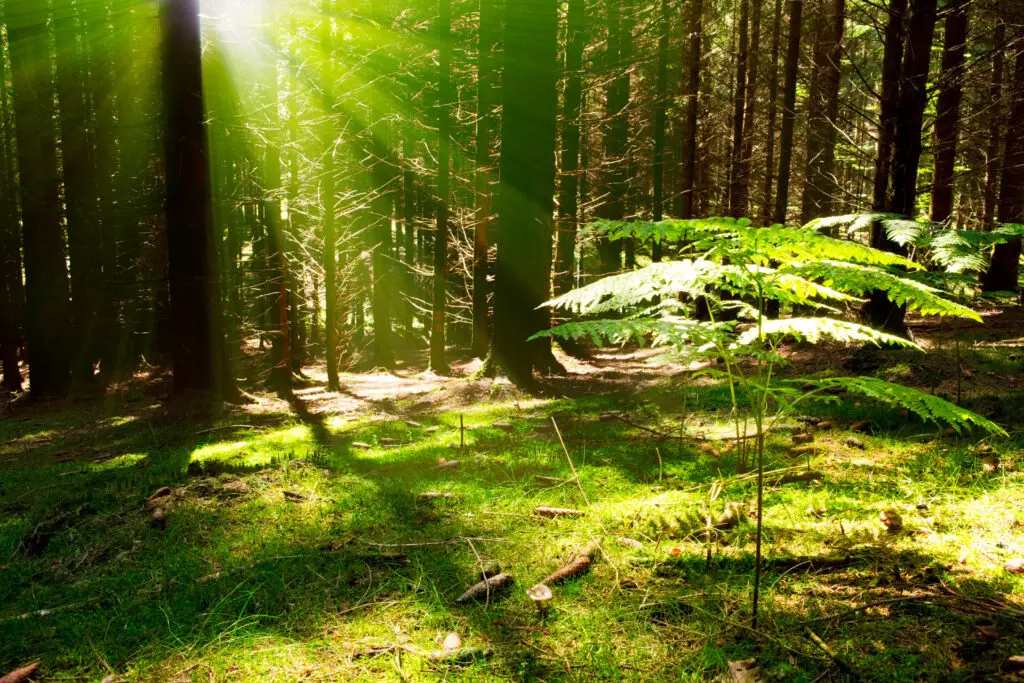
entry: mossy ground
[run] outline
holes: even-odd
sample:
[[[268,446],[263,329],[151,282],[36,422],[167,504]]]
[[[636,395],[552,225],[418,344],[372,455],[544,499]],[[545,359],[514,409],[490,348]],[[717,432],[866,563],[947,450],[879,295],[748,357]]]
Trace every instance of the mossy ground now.
[[[208,421],[174,411],[139,384],[103,400],[18,410],[0,422],[0,671],[41,658],[44,680],[100,680],[111,674],[128,681],[585,680],[700,681],[722,674],[730,661],[755,657],[769,681],[844,680],[834,662],[808,639],[808,626],[867,681],[995,681],[1007,656],[1024,654],[1024,579],[1004,572],[1004,561],[1024,555],[1024,476],[1020,468],[1019,363],[1005,350],[978,349],[964,360],[977,378],[992,377],[995,394],[974,382],[971,397],[1015,434],[1010,440],[989,442],[1002,459],[1000,472],[984,472],[973,437],[942,437],[939,430],[849,397],[814,414],[835,418],[836,429],[817,433],[810,465],[824,480],[767,487],[764,512],[766,570],[758,631],[749,629],[755,522],[753,481],[735,478],[737,451],[718,456],[701,449],[698,437],[727,432],[727,394],[721,386],[666,376],[607,370],[619,383],[589,385],[601,376],[574,380],[587,391],[530,398],[505,387],[455,380],[420,395],[372,402],[345,414],[297,414],[272,398]],[[601,540],[602,555],[589,574],[556,588],[553,611],[541,620],[525,591],[593,539]],[[478,579],[479,561],[495,560],[516,577],[515,589],[486,603],[457,605],[454,599]],[[699,527],[713,482],[726,482],[712,509],[717,516],[729,502],[739,502],[748,515],[739,526],[715,536],[710,564]],[[465,664],[432,663],[426,655],[454,630],[467,646],[488,647],[493,656]],[[780,430],[769,439],[768,469],[805,465],[807,458],[788,455],[789,434]],[[907,355],[885,362],[890,371],[918,377],[928,357]],[[531,514],[538,505],[581,508],[581,519],[544,520]],[[146,499],[165,485],[166,528],[154,528]],[[863,450],[846,443],[850,423],[873,417]],[[889,534],[877,520],[884,507],[901,513],[905,529]],[[665,440],[605,415],[610,410],[674,438]],[[453,498],[424,502],[420,492],[451,492]],[[555,418],[581,486],[551,423]],[[460,419],[468,427],[460,450]]]

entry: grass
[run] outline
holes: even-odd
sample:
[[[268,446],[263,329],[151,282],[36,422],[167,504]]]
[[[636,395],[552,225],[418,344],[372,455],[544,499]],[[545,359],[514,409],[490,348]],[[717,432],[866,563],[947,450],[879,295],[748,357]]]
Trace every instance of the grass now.
[[[139,388],[104,402],[62,406],[0,423],[0,672],[41,659],[46,680],[99,680],[112,673],[127,681],[288,680],[588,680],[701,681],[726,671],[727,662],[756,656],[767,681],[842,680],[833,661],[806,637],[807,624],[855,670],[875,681],[974,681],[995,677],[1006,656],[1019,654],[1024,622],[1005,608],[1023,610],[1024,579],[1006,574],[1002,563],[1024,553],[1024,477],[1018,467],[1020,439],[993,445],[1003,457],[1002,472],[985,473],[971,441],[938,437],[936,429],[851,400],[817,411],[835,417],[837,430],[818,433],[810,466],[824,474],[824,481],[769,487],[765,502],[766,580],[760,633],[747,629],[753,563],[753,481],[735,479],[736,454],[708,455],[694,438],[664,440],[601,414],[622,410],[633,422],[678,435],[682,392],[687,395],[686,437],[726,430],[726,394],[720,386],[691,383],[681,389],[665,380],[631,391],[569,399],[516,397],[500,391],[464,407],[426,411],[411,400],[392,401],[371,412],[303,421],[288,411],[230,414],[208,423],[172,413]],[[589,574],[556,588],[553,611],[542,620],[524,592],[593,539],[601,539],[602,555]],[[459,605],[453,601],[479,577],[480,561],[496,561],[517,580],[513,590],[486,603]],[[746,512],[743,523],[714,537],[711,566],[700,530],[712,482],[726,482],[712,513],[735,501]],[[427,656],[454,630],[466,645],[490,648],[492,657],[458,664],[432,662]],[[769,441],[769,469],[806,464],[786,453],[790,435],[780,431]],[[878,432],[862,436],[865,450],[845,444],[845,425],[872,416]],[[584,509],[582,519],[542,520],[531,514],[538,505]],[[146,498],[165,485],[166,528],[155,528]],[[888,534],[877,520],[883,507],[902,513],[905,530]],[[554,416],[564,436],[585,500],[558,438],[548,428]],[[454,498],[424,502],[420,492],[450,492]],[[467,426],[464,449],[458,449],[460,416]],[[848,558],[832,567],[812,563],[823,558]],[[641,541],[640,549],[616,540],[622,536]],[[511,434],[491,425],[511,422]]]

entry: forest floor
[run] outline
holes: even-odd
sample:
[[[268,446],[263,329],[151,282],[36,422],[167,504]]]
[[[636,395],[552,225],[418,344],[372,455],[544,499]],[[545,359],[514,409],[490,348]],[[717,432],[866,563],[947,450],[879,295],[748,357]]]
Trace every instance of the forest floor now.
[[[13,408],[0,422],[0,674],[39,660],[41,680],[167,681],[594,680],[933,681],[1017,680],[1005,668],[1008,657],[1024,655],[1024,580],[1003,567],[1024,552],[1024,333],[1019,310],[988,311],[989,325],[952,329],[917,322],[914,333],[930,353],[791,347],[789,375],[874,374],[955,398],[959,376],[961,401],[1008,428],[1010,440],[953,435],[850,396],[790,419],[769,437],[763,519],[765,568],[758,629],[750,628],[756,488],[750,476],[736,476],[741,449],[729,450],[728,389],[671,365],[652,365],[649,351],[605,352],[585,362],[568,360],[569,376],[545,379],[541,395],[523,395],[506,382],[436,377],[410,363],[396,372],[342,376],[344,392],[328,392],[320,367],[305,370],[310,378],[291,401],[254,391],[254,402],[202,420],[166,399],[166,383],[140,378],[101,399]],[[596,542],[591,567],[555,587],[547,616],[541,615],[525,591]],[[514,577],[514,586],[461,605],[455,600],[495,562]],[[715,519],[730,509],[739,522],[709,536],[703,531],[709,502]],[[792,429],[814,432],[814,453],[791,456]],[[756,657],[760,677],[729,674],[729,665]],[[548,519],[534,513],[541,506],[577,509],[583,516]],[[903,529],[888,532],[878,519],[881,509],[899,512]],[[782,483],[809,467],[821,478]],[[873,421],[866,434],[848,429],[866,418]],[[992,454],[1001,459],[995,472],[983,467]],[[473,364],[455,366],[467,378]],[[833,428],[809,426],[825,418]]]

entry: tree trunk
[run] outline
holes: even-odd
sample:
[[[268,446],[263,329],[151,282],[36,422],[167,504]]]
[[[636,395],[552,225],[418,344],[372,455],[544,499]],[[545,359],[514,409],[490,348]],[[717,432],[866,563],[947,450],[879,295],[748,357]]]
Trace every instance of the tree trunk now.
[[[783,105],[783,120],[780,138],[779,168],[774,221],[784,225],[788,215],[789,187],[791,171],[793,139],[796,119],[796,90],[799,65],[803,4],[804,0],[789,0],[789,30],[784,70]]]
[[[583,111],[583,92],[582,87],[583,65],[583,55],[587,39],[586,14],[586,0],[569,0],[568,8],[564,71],[566,79],[562,128],[561,165],[558,212],[559,216],[555,287],[555,294],[562,294],[572,290],[579,212],[581,129],[581,118]]]
[[[616,221],[624,220],[626,212],[626,196],[628,185],[629,110],[631,67],[627,43],[631,43],[630,17],[626,16],[631,6],[628,2],[609,2],[607,8],[607,25],[608,35],[605,62],[610,75],[615,74],[607,87],[606,98],[606,117],[608,121],[604,136],[605,159],[604,163],[608,197],[600,209],[599,215],[604,219]],[[616,272],[622,268],[622,243],[602,237],[598,242],[602,274]]]
[[[735,218],[742,217],[746,211],[746,206],[741,204],[744,192],[744,183],[741,169],[743,157],[743,128],[747,89],[746,85],[749,44],[749,24],[750,0],[739,0],[738,47],[735,69],[735,81],[730,174],[729,203],[729,214]]]
[[[336,143],[338,135],[337,104],[333,88],[324,88],[323,104],[326,119],[323,125],[323,138],[324,158],[322,182],[323,220],[323,243],[322,260],[324,276],[325,354],[329,391],[338,391],[340,387],[338,363],[340,350],[338,338],[339,324],[338,310],[339,306],[337,276],[337,245],[335,181],[336,167]],[[321,45],[324,60],[329,70],[333,69],[334,45],[330,21],[324,21],[321,30]],[[332,0],[323,0],[323,11],[325,16],[334,11]]]
[[[450,109],[453,105],[451,70],[451,0],[440,0],[440,9],[438,25],[439,63],[439,77],[438,128],[439,132],[438,173],[438,192],[434,254],[434,265],[431,336],[430,341],[430,364],[435,373],[445,375],[448,371],[445,349],[446,300],[448,275],[447,251],[448,247],[448,226],[449,204],[451,194],[450,181],[451,116]]]
[[[668,0],[661,0],[659,22],[658,62],[656,88],[654,107],[654,142],[652,174],[653,178],[652,219],[657,222],[663,220],[665,185],[665,146],[667,119],[667,94],[669,38],[669,11]],[[655,238],[652,245],[652,261],[659,262],[662,257],[662,242],[660,238]]]
[[[368,156],[370,167],[371,194],[370,219],[372,223],[368,234],[372,243],[371,258],[373,275],[371,308],[373,316],[373,345],[374,361],[378,367],[391,368],[394,363],[392,344],[391,303],[393,292],[391,257],[392,234],[391,229],[391,215],[393,208],[391,197],[393,177],[387,144],[387,122],[376,109],[370,108],[370,125],[367,133],[372,140]],[[435,236],[435,253],[439,238],[442,246],[447,243],[443,238]],[[443,210],[439,206],[438,215]],[[435,298],[437,285],[435,282]]]
[[[211,224],[211,202],[202,78],[202,53],[198,0],[165,0],[162,9],[163,33],[163,75],[164,103],[167,113],[165,142],[166,166],[168,260],[171,302],[175,339],[173,355],[174,387],[177,392],[195,391],[220,395],[229,390],[216,271],[216,247]]]
[[[935,128],[935,138],[930,218],[934,222],[946,222],[953,212],[953,181],[957,147],[957,140],[964,71],[964,62],[968,24],[968,0],[954,0],[945,21],[944,32],[944,42]]]
[[[90,144],[88,93],[86,86],[86,63],[78,40],[79,28],[78,19],[72,7],[61,5],[54,15],[57,96],[60,105],[61,139],[61,152],[71,279],[71,320],[76,347],[72,356],[72,380],[80,388],[89,388],[95,384],[94,365],[97,354],[97,337],[102,331],[97,325],[99,294],[97,290],[101,278],[97,248],[99,244],[97,198],[94,182],[95,170]]]
[[[494,173],[491,150],[495,122],[494,105],[495,62],[496,36],[498,24],[498,11],[494,0],[480,0],[478,48],[476,150],[475,187],[476,208],[473,257],[473,326],[472,349],[475,356],[485,358],[489,350],[488,257],[490,245],[490,224],[493,212],[493,200],[491,186]]]
[[[893,193],[889,211],[913,218],[916,214],[917,176],[922,148],[923,117],[927,103],[927,86],[932,45],[937,14],[937,0],[911,0],[912,13],[909,24],[907,42],[902,68],[893,164]]]
[[[888,211],[910,217],[916,216],[917,175],[922,147],[923,116],[927,102],[927,85],[930,62],[930,55],[937,13],[937,0],[911,0],[911,15],[899,82],[899,95],[896,108],[895,137],[893,145],[892,178],[892,195],[889,201]],[[906,306],[890,301],[885,292],[877,291],[872,294],[868,309],[868,317],[871,324],[893,334],[907,335],[907,328],[905,322]],[[872,230],[872,246],[896,253],[906,253],[906,249],[890,241],[877,223]],[[883,90],[883,117],[886,112],[885,94]],[[882,152],[880,135],[880,157]]]
[[[749,208],[749,189],[755,132],[756,97],[760,58],[760,30],[763,4],[763,0],[753,0],[750,33],[750,39],[742,139],[743,140],[741,161],[738,170],[739,189],[736,198],[736,205],[741,216],[746,216]]]
[[[988,142],[986,152],[986,168],[984,192],[983,224],[986,230],[991,230],[995,222],[995,215],[1001,169],[1002,90],[1005,56],[1005,24],[998,16],[995,20],[993,47],[992,73],[988,93]]]
[[[1014,74],[1011,88],[1012,98],[1010,118],[1007,128],[1002,177],[998,209],[998,220],[1003,223],[1024,224],[1024,137],[1021,133],[1024,129],[1024,53],[1018,53],[1015,60]],[[1022,249],[1021,240],[1017,239],[996,246],[993,253],[991,264],[983,279],[982,285],[985,292],[1018,291],[1019,263]],[[1018,38],[1024,38],[1024,30],[1018,29]]]
[[[554,0],[519,0],[506,4],[505,55],[500,182],[498,197],[498,257],[495,287],[495,333],[493,347],[496,358],[513,381],[524,386],[533,385],[532,370],[538,358],[551,353],[548,340],[526,341],[530,336],[544,329],[550,323],[546,311],[537,311],[549,294],[542,284],[549,282],[551,259],[557,108],[557,63],[558,3]]]
[[[809,101],[806,176],[801,209],[801,222],[806,223],[814,218],[830,215],[833,211],[833,202],[839,190],[834,168],[839,92],[841,72],[840,67],[843,31],[845,19],[845,0],[835,0],[829,12],[827,1],[823,1],[814,11],[814,36],[813,65]]]
[[[694,217],[696,181],[696,167],[698,148],[698,126],[700,81],[703,27],[703,0],[689,0],[690,12],[687,24],[687,36],[686,51],[684,55],[685,71],[683,93],[685,104],[685,112],[682,130],[682,146],[683,152],[681,194],[682,192],[681,218],[689,219]]]
[[[775,129],[777,116],[778,80],[781,34],[782,0],[776,0],[773,23],[771,53],[771,71],[769,79],[768,119],[767,128],[766,155],[764,189],[762,199],[761,221],[763,225],[769,225],[772,221],[773,191],[775,156]]]
[[[14,122],[17,131],[18,165],[20,172],[26,303],[26,327],[30,368],[30,390],[34,397],[66,395],[70,385],[70,368],[69,287],[59,209],[59,187],[54,119],[54,95],[50,72],[50,56],[46,9],[33,0],[8,0],[5,7],[13,75]]]

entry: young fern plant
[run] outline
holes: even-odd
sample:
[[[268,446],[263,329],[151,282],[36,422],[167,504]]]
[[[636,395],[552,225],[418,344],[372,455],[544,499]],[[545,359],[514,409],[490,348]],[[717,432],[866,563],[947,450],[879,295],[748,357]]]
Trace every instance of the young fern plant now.
[[[958,431],[975,428],[1001,435],[1006,432],[986,418],[914,389],[868,377],[835,378],[813,382],[778,379],[777,370],[785,361],[778,348],[787,339],[890,345],[920,349],[914,342],[840,317],[845,306],[861,302],[857,297],[873,290],[884,290],[890,299],[926,315],[950,316],[981,320],[976,312],[946,297],[941,291],[900,273],[922,270],[922,266],[906,258],[822,234],[814,228],[753,227],[745,220],[719,218],[704,220],[670,220],[659,222],[599,222],[590,229],[611,239],[661,240],[665,244],[681,244],[677,258],[602,279],[549,301],[546,305],[577,317],[537,336],[573,339],[589,338],[598,346],[635,342],[664,350],[664,356],[687,361],[716,359],[721,365],[700,372],[724,381],[730,391],[737,442],[746,438],[746,420],[752,421],[757,473],[757,523],[752,613],[756,628],[760,594],[765,438],[774,424],[807,401],[834,399],[828,391],[838,387],[913,412],[924,420],[948,424]],[[771,319],[765,313],[771,301],[813,313],[794,317]],[[704,300],[705,317],[695,317],[696,301]]]

